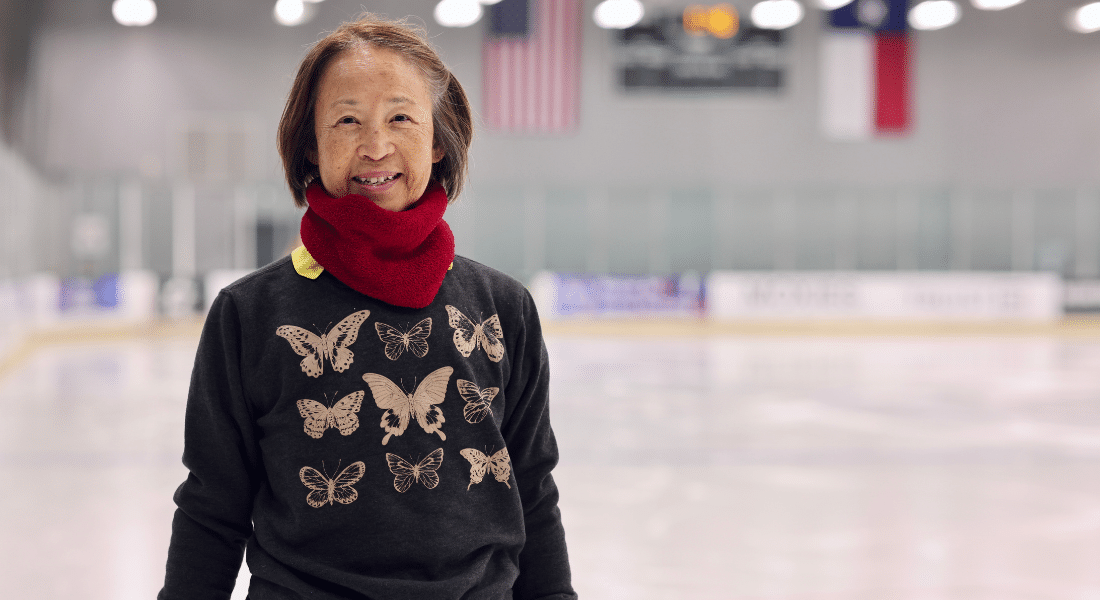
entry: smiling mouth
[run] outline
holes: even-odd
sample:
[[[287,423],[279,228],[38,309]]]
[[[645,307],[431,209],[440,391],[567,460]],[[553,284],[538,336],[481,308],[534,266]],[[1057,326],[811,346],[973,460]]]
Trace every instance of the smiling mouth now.
[[[362,185],[378,185],[390,182],[400,176],[400,173],[385,177],[380,177],[364,178],[357,176],[353,176],[352,180]]]

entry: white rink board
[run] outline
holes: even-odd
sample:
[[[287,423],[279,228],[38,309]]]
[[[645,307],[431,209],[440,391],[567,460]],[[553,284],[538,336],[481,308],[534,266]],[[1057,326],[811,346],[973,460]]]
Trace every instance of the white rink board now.
[[[1060,319],[1064,313],[1064,284],[1058,275],[1046,273],[946,272],[759,272],[714,271],[706,280],[706,310],[709,317],[720,319],[799,319],[803,318],[832,319],[911,320],[1046,321]]]

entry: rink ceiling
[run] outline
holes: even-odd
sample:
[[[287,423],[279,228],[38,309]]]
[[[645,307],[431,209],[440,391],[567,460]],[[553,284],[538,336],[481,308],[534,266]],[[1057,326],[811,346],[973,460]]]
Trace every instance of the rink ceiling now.
[[[1092,108],[1100,97],[1099,37],[1071,33],[1061,24],[1064,11],[1076,4],[1072,0],[1031,1],[1004,12],[980,12],[963,3],[963,21],[943,31],[915,33],[914,88],[916,128],[910,137],[862,143],[832,143],[818,134],[818,41],[822,26],[816,9],[790,31],[787,58],[789,83],[779,95],[748,93],[714,95],[624,94],[615,83],[611,33],[598,29],[589,19],[595,0],[584,2],[580,127],[573,134],[557,136],[502,134],[479,128],[472,151],[472,183],[526,182],[544,185],[565,179],[584,185],[656,185],[671,177],[709,189],[731,185],[838,184],[1029,186],[1097,184],[1094,165],[1100,162],[1100,118]],[[390,16],[414,15],[427,24],[432,39],[467,90],[476,111],[481,108],[481,24],[465,29],[441,29],[429,16],[435,2],[419,0],[364,3],[336,0],[321,3],[315,20],[291,29],[272,22],[267,0],[226,3],[197,0],[161,0],[158,21],[146,28],[118,28],[100,3],[49,1],[31,52],[23,132],[18,145],[49,174],[62,177],[103,173],[180,176],[168,153],[170,125],[188,115],[239,116],[259,121],[259,163],[252,177],[279,178],[273,141],[275,126],[298,60],[317,35],[366,8]]]

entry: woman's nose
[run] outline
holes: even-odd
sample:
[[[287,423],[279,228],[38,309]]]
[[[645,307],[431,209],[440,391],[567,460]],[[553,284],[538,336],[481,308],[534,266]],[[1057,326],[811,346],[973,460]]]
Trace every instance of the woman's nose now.
[[[372,161],[379,161],[383,159],[393,152],[394,146],[387,133],[382,127],[377,129],[369,130],[365,133],[360,141],[359,150],[360,156]]]

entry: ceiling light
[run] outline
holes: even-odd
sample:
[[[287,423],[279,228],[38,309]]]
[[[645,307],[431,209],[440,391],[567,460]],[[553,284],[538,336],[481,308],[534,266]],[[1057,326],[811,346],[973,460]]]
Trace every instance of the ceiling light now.
[[[116,21],[121,24],[127,26],[145,26],[151,24],[155,19],[157,15],[157,11],[156,6],[153,0],[114,0],[112,7],[112,14]]]
[[[915,6],[909,11],[908,18],[909,24],[915,29],[928,31],[941,29],[953,25],[959,21],[961,14],[958,4],[951,0],[927,0]]]
[[[983,10],[1000,10],[1014,6],[1023,2],[1025,0],[971,0],[972,5],[976,8]]]
[[[854,0],[817,0],[818,7],[824,10],[833,10],[844,7],[852,2]]]
[[[593,14],[594,21],[599,27],[607,29],[626,29],[640,22],[644,14],[644,8],[639,0],[603,0],[596,8]]]
[[[481,4],[476,0],[441,0],[434,9],[434,18],[442,26],[459,28],[474,25],[482,16]]]
[[[1100,30],[1100,2],[1094,2],[1070,11],[1067,19],[1069,28],[1080,33],[1089,33]]]
[[[273,16],[277,23],[286,26],[293,26],[298,25],[304,22],[305,14],[305,7],[302,0],[277,0],[273,9]]]
[[[790,27],[801,21],[804,15],[804,11],[801,5],[795,0],[763,0],[752,7],[750,14],[752,23],[758,28],[778,30]]]
[[[883,0],[862,0],[857,7],[857,16],[860,21],[866,25],[875,28],[879,27],[889,14],[889,9]]]

